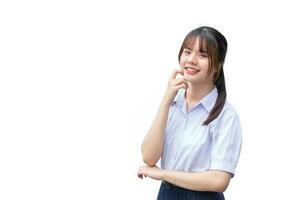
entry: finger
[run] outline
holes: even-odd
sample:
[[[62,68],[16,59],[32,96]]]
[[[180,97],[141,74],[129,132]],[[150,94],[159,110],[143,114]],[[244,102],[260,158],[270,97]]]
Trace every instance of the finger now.
[[[187,85],[183,83],[179,85],[174,88],[178,90],[179,89],[187,89],[189,87],[185,86]]]
[[[186,81],[182,78],[178,78],[174,80],[173,81],[173,82],[176,86],[176,84],[180,84]]]
[[[183,76],[183,70],[179,69],[175,69],[172,74],[170,78],[171,79],[175,79],[177,75],[178,74],[182,74]]]
[[[137,176],[141,179],[143,179],[143,175],[141,175]]]
[[[139,173],[138,172],[137,176],[142,179],[143,179],[143,174]]]
[[[184,82],[187,88],[189,87],[189,85],[187,81],[185,79],[185,82]]]
[[[181,78],[180,79],[176,79],[175,82],[174,80],[175,86],[182,84],[182,83],[186,85],[187,89],[188,87],[188,83],[185,79]]]

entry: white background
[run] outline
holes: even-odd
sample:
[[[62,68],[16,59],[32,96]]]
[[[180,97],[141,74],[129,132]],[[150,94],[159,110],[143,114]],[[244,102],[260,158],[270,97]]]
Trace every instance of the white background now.
[[[178,68],[177,55],[182,41],[189,31],[202,25],[208,25],[216,28],[226,36],[229,45],[225,69],[228,99],[240,115],[243,131],[243,147],[236,174],[225,194],[226,198],[231,200],[274,199],[297,199],[299,174],[299,125],[298,121],[299,105],[299,48],[300,44],[299,9],[295,1],[235,1],[180,1],[109,1],[105,2],[95,1],[11,1],[0,2],[0,200],[19,199],[64,199],[136,199],[151,200],[156,198],[160,183],[149,178],[141,180],[136,177],[137,168],[141,165],[140,145],[157,111],[169,77],[174,68]]]

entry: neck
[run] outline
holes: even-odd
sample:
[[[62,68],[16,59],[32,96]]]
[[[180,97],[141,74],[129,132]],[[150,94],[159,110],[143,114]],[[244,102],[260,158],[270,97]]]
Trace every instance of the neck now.
[[[197,84],[197,85],[190,82],[189,83],[189,87],[186,91],[185,96],[187,102],[197,102],[199,101],[213,90],[215,87],[213,83],[203,84]]]

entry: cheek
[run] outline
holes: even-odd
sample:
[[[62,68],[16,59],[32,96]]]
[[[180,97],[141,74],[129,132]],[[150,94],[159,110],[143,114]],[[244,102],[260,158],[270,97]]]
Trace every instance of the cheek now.
[[[203,70],[208,71],[209,65],[209,61],[207,60],[203,60],[199,61],[199,64]]]
[[[181,67],[182,69],[185,63],[184,59],[181,58],[179,62],[179,63]]]

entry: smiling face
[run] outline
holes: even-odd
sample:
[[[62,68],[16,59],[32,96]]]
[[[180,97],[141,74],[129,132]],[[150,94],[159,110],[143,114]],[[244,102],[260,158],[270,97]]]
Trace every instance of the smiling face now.
[[[183,70],[184,74],[184,79],[192,83],[212,84],[214,79],[214,75],[216,71],[215,67],[210,67],[211,63],[209,56],[209,54],[205,41],[201,41],[198,37],[192,37],[185,42],[182,48],[182,51],[179,62],[182,70]]]

